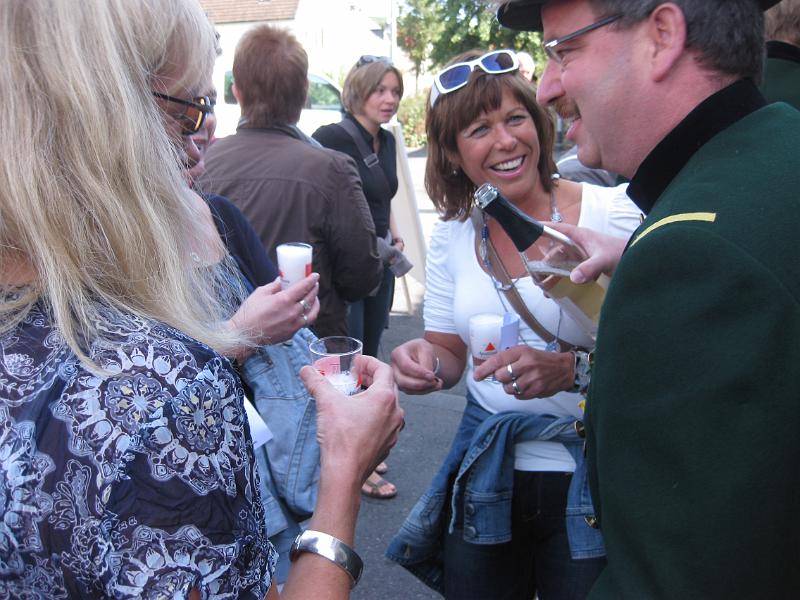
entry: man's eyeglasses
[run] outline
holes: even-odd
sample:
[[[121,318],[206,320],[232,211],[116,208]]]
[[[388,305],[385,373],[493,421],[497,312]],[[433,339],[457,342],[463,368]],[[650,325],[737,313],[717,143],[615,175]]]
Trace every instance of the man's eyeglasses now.
[[[202,127],[207,114],[213,112],[213,106],[208,96],[204,96],[194,97],[191,101],[155,92],[152,92],[155,97],[170,102],[178,104],[186,107],[183,113],[179,118],[182,128],[182,135],[191,135],[197,133]]]
[[[367,64],[378,62],[382,62],[390,66],[394,65],[390,57],[384,56],[368,55],[364,55],[359,58],[356,64],[356,68],[359,68]]]
[[[439,96],[455,91],[465,86],[468,82],[472,71],[477,67],[489,74],[502,74],[518,70],[519,61],[515,51],[507,49],[503,49],[487,53],[476,59],[451,65],[436,75],[431,91],[430,104],[432,108]]]
[[[609,24],[621,18],[622,14],[607,17],[559,38],[549,41],[544,44],[544,49],[549,58],[559,64],[563,63],[563,50],[559,50],[558,46],[594,30]]]

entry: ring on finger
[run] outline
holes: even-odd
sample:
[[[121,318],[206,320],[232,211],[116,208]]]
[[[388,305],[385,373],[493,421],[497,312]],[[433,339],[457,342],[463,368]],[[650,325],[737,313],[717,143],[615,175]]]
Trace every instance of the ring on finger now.
[[[308,304],[305,300],[306,299],[302,299],[297,302],[301,305],[304,314],[310,310],[310,306]]]
[[[506,370],[510,377],[512,382],[514,382],[518,379],[514,372],[511,363],[510,363],[506,365]]]
[[[520,396],[522,392],[521,391],[516,381],[517,380],[511,381],[511,385],[513,390],[513,394],[516,396]]]
[[[304,322],[304,326],[307,326],[308,324],[308,318],[306,314],[304,312],[301,316]]]

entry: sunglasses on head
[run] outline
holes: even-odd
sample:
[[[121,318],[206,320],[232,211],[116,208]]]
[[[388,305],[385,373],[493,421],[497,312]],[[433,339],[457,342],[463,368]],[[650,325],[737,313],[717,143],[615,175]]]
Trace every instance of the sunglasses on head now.
[[[455,91],[465,86],[468,82],[472,71],[477,67],[489,74],[503,74],[518,70],[519,61],[515,51],[507,49],[503,49],[487,53],[480,57],[469,61],[456,63],[447,67],[436,75],[431,91],[430,104],[432,108],[439,96]]]
[[[366,55],[362,55],[359,59],[356,64],[356,68],[359,68],[367,64],[378,62],[382,62],[386,64],[391,66],[393,64],[391,58],[386,56]]]
[[[186,108],[183,113],[179,118],[182,128],[182,135],[191,135],[197,133],[202,128],[207,114],[213,112],[213,105],[208,96],[204,96],[194,97],[191,101],[155,92],[152,92],[155,97],[170,102],[182,105]]]

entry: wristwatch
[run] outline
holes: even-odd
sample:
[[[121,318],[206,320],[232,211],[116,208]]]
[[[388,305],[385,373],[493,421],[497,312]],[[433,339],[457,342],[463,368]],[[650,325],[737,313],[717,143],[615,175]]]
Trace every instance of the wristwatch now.
[[[335,537],[325,533],[309,529],[302,532],[296,537],[291,547],[289,554],[290,561],[295,561],[300,553],[307,552],[317,554],[333,562],[348,573],[351,579],[351,589],[353,589],[359,581],[363,571],[363,562],[359,555],[345,543]]]
[[[591,379],[591,372],[594,359],[594,353],[577,350],[572,351],[575,359],[574,372],[574,385],[571,391],[579,394],[586,395]]]

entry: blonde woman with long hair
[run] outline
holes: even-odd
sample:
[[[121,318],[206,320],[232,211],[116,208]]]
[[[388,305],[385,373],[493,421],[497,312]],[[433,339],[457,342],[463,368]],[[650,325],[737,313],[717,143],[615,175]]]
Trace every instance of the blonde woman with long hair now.
[[[278,597],[271,581],[275,557],[264,527],[241,385],[229,362],[218,353],[239,349],[248,336],[224,323],[225,308],[215,298],[229,279],[222,244],[183,181],[180,155],[161,119],[178,123],[181,136],[199,127],[205,114],[199,92],[207,86],[214,58],[214,33],[195,0],[6,0],[0,4],[0,86],[4,107],[0,119],[7,150],[0,157],[0,487],[0,596],[78,598]],[[309,368],[301,374],[317,400],[323,465],[317,510],[311,524],[320,539],[335,540],[339,548],[352,544],[360,483],[393,443],[402,421],[389,369],[376,361],[363,361],[369,391],[348,399],[338,394]],[[302,545],[284,594],[285,598],[346,598],[350,585],[348,565],[314,554],[314,546]]]

